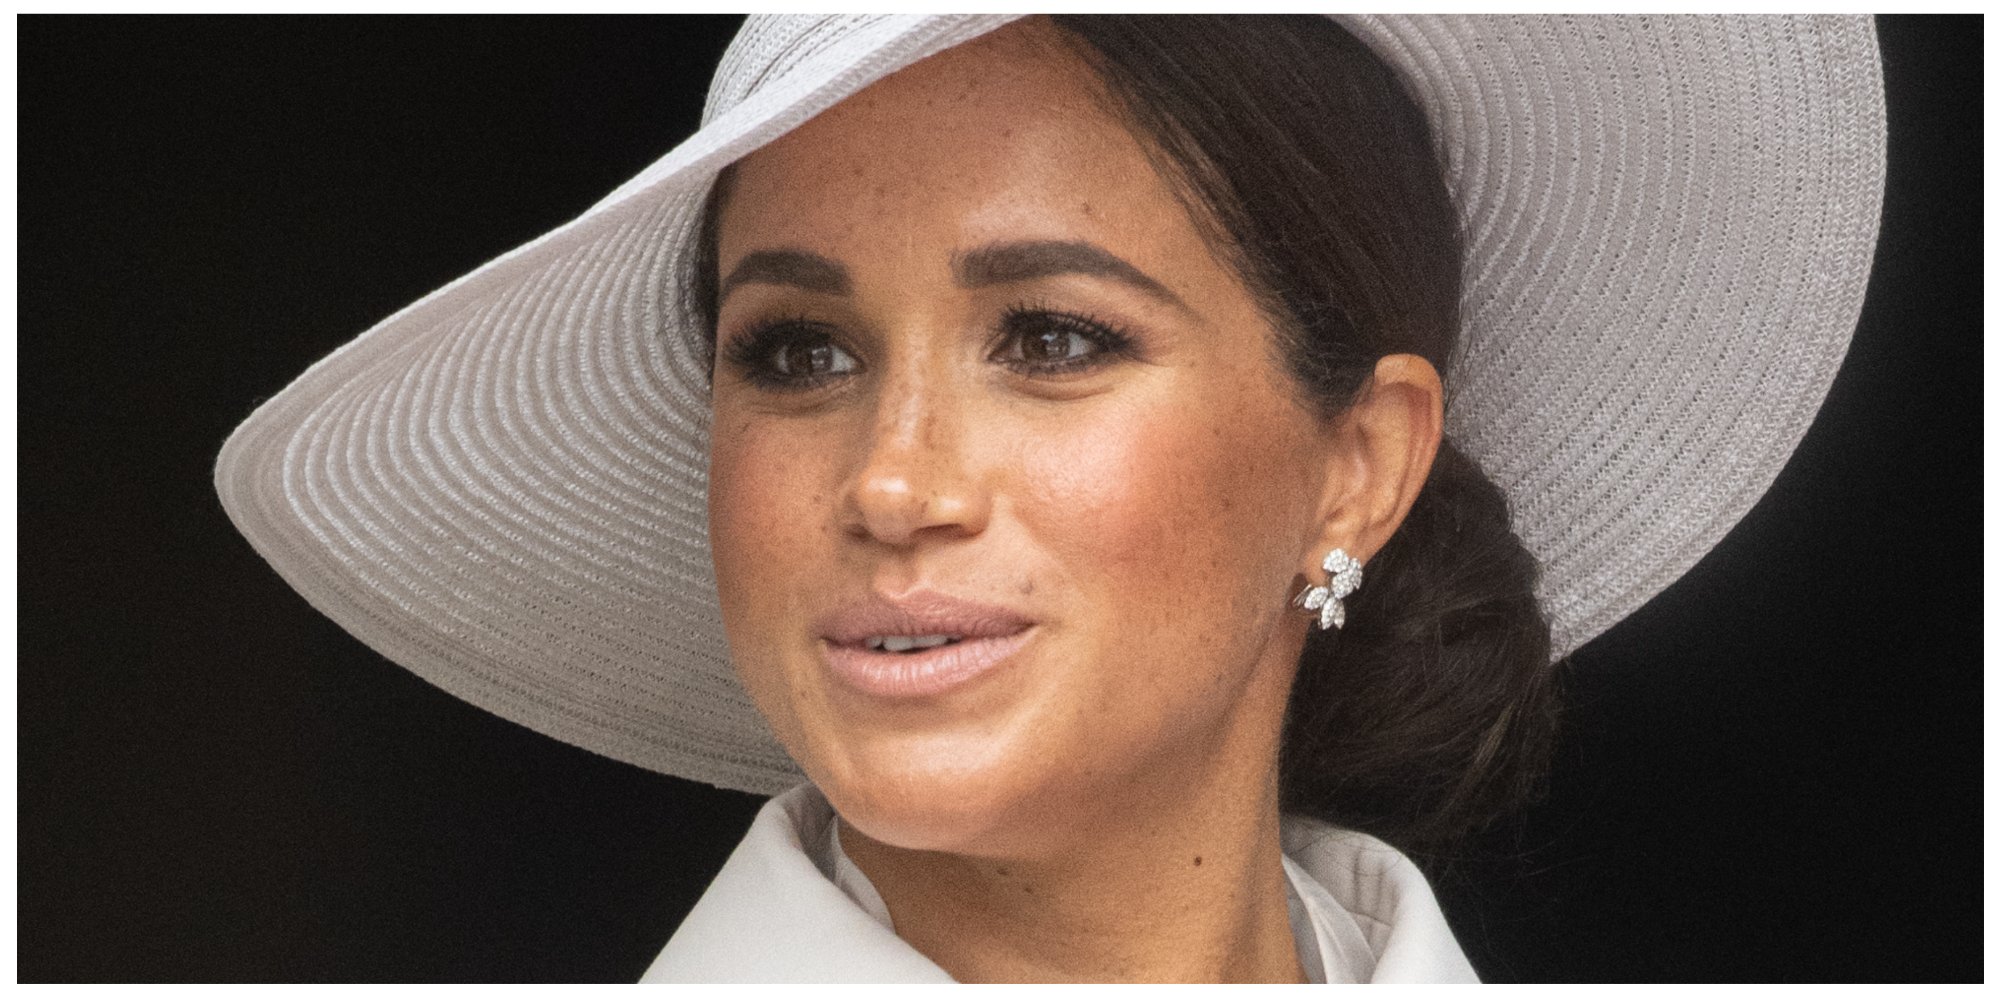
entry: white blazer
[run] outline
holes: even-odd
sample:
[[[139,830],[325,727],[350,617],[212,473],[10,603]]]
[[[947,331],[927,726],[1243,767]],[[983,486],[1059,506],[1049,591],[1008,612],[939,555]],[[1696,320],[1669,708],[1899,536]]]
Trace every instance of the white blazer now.
[[[839,850],[833,809],[815,787],[806,783],[768,801],[711,885],[642,978],[642,982],[952,982],[945,971],[895,935],[886,908],[865,877]],[[1424,877],[1406,857],[1375,837],[1288,815],[1280,826],[1295,938],[1306,974],[1315,982],[1477,982],[1476,975],[1456,942]]]

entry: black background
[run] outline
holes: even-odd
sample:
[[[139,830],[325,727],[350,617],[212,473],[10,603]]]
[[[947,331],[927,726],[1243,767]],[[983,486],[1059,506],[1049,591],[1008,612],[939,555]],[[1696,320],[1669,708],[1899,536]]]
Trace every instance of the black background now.
[[[209,486],[214,453],[234,425],[313,361],[424,293],[575,215],[693,131],[706,83],[736,19],[24,19],[19,20],[20,377],[19,974],[23,980],[632,980],[649,963],[748,824],[758,800],[613,763],[473,710],[373,654],[289,590],[228,525]],[[1460,940],[1488,979],[1978,979],[1981,975],[1981,22],[1967,18],[1882,21],[1891,160],[1882,240],[1855,343],[1819,419],[1770,493],[1690,575],[1574,658],[1570,720],[1548,801],[1432,873]]]

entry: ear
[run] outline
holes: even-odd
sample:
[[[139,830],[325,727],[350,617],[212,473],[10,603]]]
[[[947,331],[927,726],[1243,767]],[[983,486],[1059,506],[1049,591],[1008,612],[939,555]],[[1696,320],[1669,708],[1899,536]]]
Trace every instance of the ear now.
[[[1438,374],[1428,361],[1411,353],[1381,357],[1371,378],[1334,428],[1318,522],[1322,529],[1313,550],[1306,554],[1301,571],[1309,581],[1324,578],[1319,562],[1336,546],[1366,565],[1400,526],[1425,482],[1442,436],[1443,389]]]

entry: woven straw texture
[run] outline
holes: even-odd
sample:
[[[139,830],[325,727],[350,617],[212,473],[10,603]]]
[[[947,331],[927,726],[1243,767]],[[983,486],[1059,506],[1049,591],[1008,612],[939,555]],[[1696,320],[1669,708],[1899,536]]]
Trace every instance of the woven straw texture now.
[[[702,130],[580,217],[423,298],[322,360],[252,414],[224,445],[215,473],[223,506],[254,547],[315,606],[382,654],[459,697],[546,734],[640,767],[766,794],[800,779],[733,677],[720,624],[704,530],[708,400],[700,353],[676,286],[700,207],[716,170],[885,74],[1004,23],[1006,17],[755,17],[724,56]],[[1767,489],[1814,415],[1843,356],[1859,309],[1878,224],[1885,148],[1880,70],[1871,25],[1863,18],[1341,17],[1342,22],[1402,71],[1433,120],[1468,231],[1467,326],[1447,399],[1447,429],[1513,499],[1516,529],[1546,567],[1540,594],[1565,654],[1636,608],[1700,559]]]

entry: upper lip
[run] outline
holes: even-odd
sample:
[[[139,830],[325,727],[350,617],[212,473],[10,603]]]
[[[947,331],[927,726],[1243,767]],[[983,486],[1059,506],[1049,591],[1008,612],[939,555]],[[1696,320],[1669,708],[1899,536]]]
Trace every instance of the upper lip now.
[[[837,645],[861,645],[872,637],[945,635],[960,639],[1004,637],[1018,633],[1035,623],[1030,618],[1009,608],[959,598],[931,590],[918,590],[894,598],[872,593],[832,609],[817,622],[817,631],[823,638]]]

